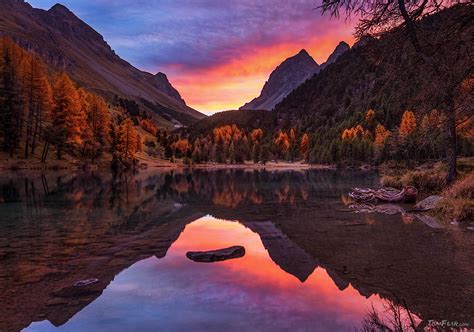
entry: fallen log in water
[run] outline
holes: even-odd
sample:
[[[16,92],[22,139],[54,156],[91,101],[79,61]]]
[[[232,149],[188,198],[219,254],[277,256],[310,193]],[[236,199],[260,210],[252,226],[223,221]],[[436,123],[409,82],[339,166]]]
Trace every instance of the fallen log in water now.
[[[397,202],[415,202],[418,193],[417,189],[411,186],[407,186],[400,190],[393,188],[382,188],[378,189],[362,188],[353,188],[349,195],[352,199],[358,202],[368,202],[381,201],[394,203]]]

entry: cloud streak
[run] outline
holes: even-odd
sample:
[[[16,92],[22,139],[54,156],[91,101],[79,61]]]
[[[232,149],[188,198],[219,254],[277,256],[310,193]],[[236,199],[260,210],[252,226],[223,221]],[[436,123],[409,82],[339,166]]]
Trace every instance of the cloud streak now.
[[[352,42],[352,23],[333,20],[321,15],[314,0],[265,0],[255,1],[247,0],[231,1],[209,0],[140,0],[132,2],[124,0],[97,0],[92,3],[78,0],[64,0],[64,4],[103,35],[119,55],[141,69],[153,72],[164,71],[191,106],[208,113],[239,106],[258,95],[262,86],[269,74],[280,62],[305,47],[318,63],[323,62],[341,40]],[[56,1],[44,0],[31,0],[34,7],[49,8]]]

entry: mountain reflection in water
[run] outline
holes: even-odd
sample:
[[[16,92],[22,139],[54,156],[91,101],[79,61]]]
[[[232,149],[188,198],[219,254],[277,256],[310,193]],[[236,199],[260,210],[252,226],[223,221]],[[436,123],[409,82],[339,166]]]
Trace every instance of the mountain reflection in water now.
[[[429,319],[449,319],[472,324],[473,288],[472,236],[456,229],[433,229],[422,223],[396,215],[350,213],[343,202],[344,195],[351,186],[375,185],[377,177],[369,173],[324,171],[274,172],[232,170],[214,171],[189,171],[148,171],[114,178],[110,175],[96,174],[33,176],[15,176],[0,183],[0,263],[0,298],[2,305],[0,330],[19,330],[28,326],[30,330],[121,330],[232,330],[241,329],[352,330],[361,325],[371,307],[383,313],[385,301],[409,307],[416,324],[426,325]],[[243,244],[247,253],[243,258],[211,264],[201,264],[190,261],[185,257],[187,251],[216,249]],[[97,283],[78,289],[73,283],[90,278],[98,278]]]

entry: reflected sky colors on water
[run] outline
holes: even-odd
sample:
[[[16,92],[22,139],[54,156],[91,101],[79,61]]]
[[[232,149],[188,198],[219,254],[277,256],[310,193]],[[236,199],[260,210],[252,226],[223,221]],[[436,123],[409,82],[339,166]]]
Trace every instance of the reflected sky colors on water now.
[[[177,241],[172,245],[164,259],[153,257],[140,261],[118,275],[100,297],[59,329],[66,331],[89,331],[108,330],[113,322],[114,330],[130,331],[135,330],[239,330],[258,329],[285,330],[293,328],[304,330],[350,330],[360,324],[371,305],[383,310],[381,299],[376,294],[367,299],[350,286],[341,292],[323,268],[318,267],[304,283],[284,271],[271,260],[258,235],[236,221],[227,221],[205,216],[188,225]],[[192,262],[186,258],[186,252],[196,250],[211,250],[239,244],[246,248],[246,255],[242,258],[209,264]],[[26,331],[54,331],[59,330],[46,321],[32,324]]]
[[[347,194],[352,187],[373,187],[378,185],[377,173],[355,171],[311,170],[304,171],[228,170],[151,170],[134,174],[79,173],[15,174],[0,181],[0,331],[137,331],[230,330],[353,331],[364,327],[372,307],[389,325],[395,314],[388,307],[402,312],[404,329],[410,326],[406,312],[410,311],[416,324],[424,329],[430,321],[447,319],[472,324],[474,266],[471,258],[474,239],[470,231],[421,219],[405,212],[410,206],[377,205],[355,209]],[[237,245],[245,246],[245,257],[216,263],[196,263],[186,257],[186,252],[220,249]],[[97,282],[79,287],[73,285],[92,278]]]

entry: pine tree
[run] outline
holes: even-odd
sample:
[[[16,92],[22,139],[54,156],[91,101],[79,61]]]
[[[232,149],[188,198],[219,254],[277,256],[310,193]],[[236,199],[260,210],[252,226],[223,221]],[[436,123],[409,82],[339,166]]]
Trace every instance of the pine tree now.
[[[267,145],[262,145],[260,151],[260,157],[259,155],[260,162],[264,165],[268,162],[269,158],[269,149]]]

